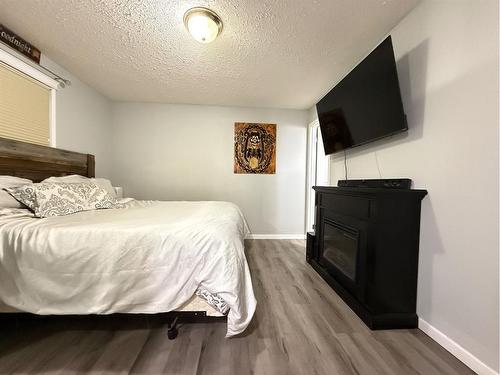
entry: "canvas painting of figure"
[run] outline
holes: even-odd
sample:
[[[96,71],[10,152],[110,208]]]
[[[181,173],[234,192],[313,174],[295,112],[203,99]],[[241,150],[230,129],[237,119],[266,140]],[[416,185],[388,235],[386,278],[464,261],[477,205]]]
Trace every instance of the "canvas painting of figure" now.
[[[276,124],[256,123],[246,123],[236,122],[234,130],[234,173],[241,174],[276,174]]]

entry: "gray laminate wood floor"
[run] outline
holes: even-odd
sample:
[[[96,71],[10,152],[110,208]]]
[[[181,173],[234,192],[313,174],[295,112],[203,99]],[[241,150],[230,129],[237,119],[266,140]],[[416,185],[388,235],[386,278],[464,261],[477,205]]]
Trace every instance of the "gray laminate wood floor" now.
[[[188,324],[181,327],[178,338],[173,341],[167,340],[165,321],[152,317],[148,318],[133,316],[103,318],[58,318],[22,322],[15,326],[0,326],[0,373],[91,374],[308,374],[469,374],[474,373],[419,330],[370,331],[304,260],[305,241],[267,240],[246,241],[247,255],[251,270],[258,304],[256,315],[246,334],[239,338],[225,339],[225,322]]]

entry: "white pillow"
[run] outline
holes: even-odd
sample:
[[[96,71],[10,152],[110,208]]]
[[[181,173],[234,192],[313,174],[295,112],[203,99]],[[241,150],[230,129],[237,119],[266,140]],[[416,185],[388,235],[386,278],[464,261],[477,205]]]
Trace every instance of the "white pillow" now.
[[[7,192],[2,189],[6,188],[10,188],[17,187],[24,185],[31,184],[32,180],[11,176],[1,175],[0,178],[0,208],[25,208],[25,206],[13,197]]]
[[[91,180],[97,185],[106,191],[111,197],[116,198],[116,192],[110,180],[109,179],[101,178],[92,178]]]
[[[7,189],[9,193],[32,209],[37,217],[42,217],[61,216],[71,214],[82,211],[111,208],[122,208],[122,205],[116,203],[116,199],[112,197],[103,189],[93,182],[74,183],[52,182],[41,182],[43,183],[33,184]]]
[[[69,176],[55,177],[49,177],[41,182],[47,182],[60,183],[58,182],[67,183],[75,183],[90,182],[94,183],[103,189],[114,198],[116,198],[116,192],[112,185],[111,181],[107,179],[103,178],[89,178],[84,176],[78,175],[67,175]]]
[[[74,183],[87,182],[91,179],[90,178],[80,175],[75,175],[60,176],[60,177],[53,176],[46,179],[42,181],[42,183],[49,182],[60,183],[58,182],[69,183]]]

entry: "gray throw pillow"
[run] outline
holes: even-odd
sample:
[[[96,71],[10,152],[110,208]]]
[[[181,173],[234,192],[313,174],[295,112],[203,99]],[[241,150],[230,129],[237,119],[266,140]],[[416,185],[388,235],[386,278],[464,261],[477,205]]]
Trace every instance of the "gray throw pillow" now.
[[[42,217],[62,216],[82,211],[113,208],[121,208],[122,206],[102,188],[91,182],[79,183],[58,183],[45,182],[13,188],[4,189],[14,197],[34,211],[36,217]]]

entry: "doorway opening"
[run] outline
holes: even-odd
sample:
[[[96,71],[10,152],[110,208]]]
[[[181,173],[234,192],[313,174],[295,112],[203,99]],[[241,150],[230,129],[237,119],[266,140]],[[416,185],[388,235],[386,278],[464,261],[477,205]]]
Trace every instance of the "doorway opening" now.
[[[316,120],[308,125],[308,145],[307,176],[306,217],[306,231],[313,231],[315,212],[315,193],[312,187],[315,186],[326,186],[330,185],[330,157],[325,155],[321,133],[318,120]]]

